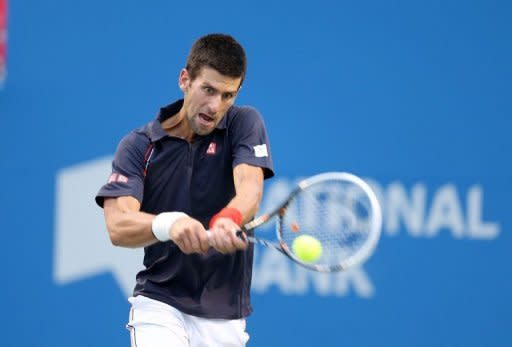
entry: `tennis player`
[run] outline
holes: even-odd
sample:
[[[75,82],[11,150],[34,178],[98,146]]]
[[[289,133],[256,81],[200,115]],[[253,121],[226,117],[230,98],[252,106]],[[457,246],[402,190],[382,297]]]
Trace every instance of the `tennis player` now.
[[[198,39],[191,49],[185,67],[179,72],[179,85],[184,97],[161,109],[156,119],[130,133],[121,140],[112,163],[112,174],[96,196],[96,202],[103,208],[108,231],[113,245],[124,247],[144,247],[144,269],[137,274],[128,324],[132,346],[142,347],[179,346],[245,346],[249,337],[245,330],[245,319],[251,312],[250,291],[253,255],[253,246],[236,237],[236,231],[256,214],[262,194],[264,179],[274,176],[267,135],[261,116],[254,108],[235,106],[234,103],[246,73],[246,56],[242,47],[232,36],[221,34],[210,34]]]

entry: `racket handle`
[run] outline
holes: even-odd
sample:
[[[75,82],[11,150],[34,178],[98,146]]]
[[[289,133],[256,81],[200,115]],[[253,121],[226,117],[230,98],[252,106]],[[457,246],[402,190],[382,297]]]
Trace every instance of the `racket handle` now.
[[[247,242],[247,238],[245,234],[242,230],[238,230],[236,233],[236,236],[240,239],[245,242]]]

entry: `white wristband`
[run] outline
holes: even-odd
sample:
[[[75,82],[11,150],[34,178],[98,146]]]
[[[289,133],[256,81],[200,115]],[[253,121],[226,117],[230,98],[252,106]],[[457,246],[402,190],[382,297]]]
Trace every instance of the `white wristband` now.
[[[152,222],[152,231],[155,237],[161,242],[165,242],[170,240],[170,231],[173,225],[177,219],[184,217],[188,217],[188,215],[182,212],[164,212],[157,215]]]

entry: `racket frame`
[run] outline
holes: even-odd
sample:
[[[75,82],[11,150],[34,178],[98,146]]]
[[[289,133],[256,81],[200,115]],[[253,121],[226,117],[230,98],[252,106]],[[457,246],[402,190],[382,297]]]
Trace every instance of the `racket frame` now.
[[[261,215],[250,222],[242,226],[241,230],[238,235],[250,242],[260,244],[267,247],[273,248],[281,252],[298,264],[311,270],[322,272],[332,272],[345,271],[350,268],[367,260],[374,250],[379,241],[382,227],[382,213],[380,205],[374,192],[366,182],[357,176],[353,174],[345,172],[327,172],[307,178],[299,182],[297,186],[289,195],[284,203],[270,213]],[[370,231],[367,238],[362,247],[349,257],[345,259],[340,263],[330,265],[310,263],[305,262],[296,257],[283,239],[282,233],[283,227],[283,218],[289,205],[296,197],[301,192],[316,184],[330,180],[338,180],[352,183],[361,188],[369,199],[372,214]],[[246,233],[264,224],[277,216],[276,226],[276,234],[279,242],[277,243],[254,236],[250,236]]]

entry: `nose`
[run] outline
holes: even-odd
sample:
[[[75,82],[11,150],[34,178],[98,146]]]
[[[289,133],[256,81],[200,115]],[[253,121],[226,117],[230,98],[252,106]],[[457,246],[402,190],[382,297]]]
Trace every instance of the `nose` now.
[[[215,96],[211,96],[209,100],[208,105],[209,112],[213,114],[218,112],[220,110],[222,101],[220,95],[213,95]]]

